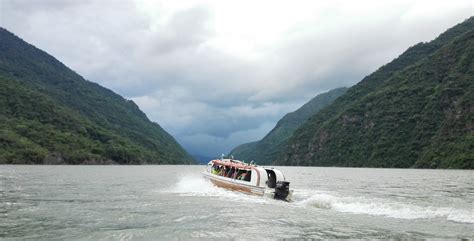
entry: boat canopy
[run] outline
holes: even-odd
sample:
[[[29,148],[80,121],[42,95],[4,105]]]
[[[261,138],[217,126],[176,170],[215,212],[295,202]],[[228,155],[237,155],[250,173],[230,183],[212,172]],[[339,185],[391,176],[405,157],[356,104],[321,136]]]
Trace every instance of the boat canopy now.
[[[255,169],[255,167],[254,165],[246,164],[239,162],[226,161],[216,160],[211,161],[215,164],[220,165],[228,166],[229,167],[233,167],[235,168],[248,170]]]

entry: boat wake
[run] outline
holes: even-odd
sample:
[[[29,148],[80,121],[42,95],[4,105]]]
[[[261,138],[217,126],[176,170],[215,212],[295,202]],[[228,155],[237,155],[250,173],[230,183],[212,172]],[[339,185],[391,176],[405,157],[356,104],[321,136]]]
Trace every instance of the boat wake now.
[[[450,221],[464,223],[474,223],[474,210],[461,209],[450,207],[446,207],[424,206],[379,198],[340,196],[333,192],[329,192],[309,190],[295,190],[293,197],[295,205],[306,207],[313,207],[323,209],[328,209],[346,213],[371,215],[388,217],[402,219],[424,219],[443,218]]]
[[[179,194],[177,195],[182,196],[200,196],[215,197],[220,199],[236,201],[242,201],[260,203],[264,203],[268,201],[260,197],[248,195],[246,194],[221,188],[215,186],[208,180],[199,175],[187,175],[179,178],[176,184],[167,189],[161,191],[163,192]]]
[[[464,223],[474,223],[474,210],[465,209],[450,207],[442,207],[416,204],[380,198],[345,196],[341,196],[337,192],[299,189],[294,190],[293,199],[292,203],[287,203],[257,196],[253,196],[221,188],[215,186],[208,180],[198,175],[187,175],[179,178],[175,185],[161,191],[163,192],[176,194],[180,196],[193,196],[214,197],[221,200],[258,203],[276,205],[289,205],[297,207],[333,210],[338,212],[379,216],[401,219],[429,219],[440,218],[455,222]]]

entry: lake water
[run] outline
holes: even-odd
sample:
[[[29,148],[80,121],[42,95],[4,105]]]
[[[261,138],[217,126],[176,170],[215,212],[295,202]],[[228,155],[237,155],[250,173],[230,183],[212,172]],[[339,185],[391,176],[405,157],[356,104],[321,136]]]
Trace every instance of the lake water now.
[[[474,238],[474,170],[426,170],[281,167],[294,190],[294,202],[289,203],[242,194],[217,188],[199,175],[205,166],[4,166],[0,167],[0,239],[56,239],[105,240],[188,239],[193,238],[216,239],[247,239],[320,238]]]

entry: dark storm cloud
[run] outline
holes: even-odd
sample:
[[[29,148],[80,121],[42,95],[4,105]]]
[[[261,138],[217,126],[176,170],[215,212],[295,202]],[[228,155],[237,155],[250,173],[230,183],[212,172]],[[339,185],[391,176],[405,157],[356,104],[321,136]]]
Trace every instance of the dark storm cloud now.
[[[472,15],[472,4],[467,1],[452,1],[445,3],[400,1],[376,2],[319,2],[313,1],[292,3],[260,2],[203,2],[199,3],[175,1],[167,2],[141,0],[119,1],[52,1],[0,0],[0,24],[29,42],[53,55],[89,80],[99,83],[135,101],[148,116],[162,126],[192,153],[212,156],[227,152],[238,144],[262,138],[285,113],[292,111],[317,94],[338,87],[352,85],[401,53],[408,47],[422,41],[428,41],[449,27]],[[281,32],[278,26],[286,26]]]

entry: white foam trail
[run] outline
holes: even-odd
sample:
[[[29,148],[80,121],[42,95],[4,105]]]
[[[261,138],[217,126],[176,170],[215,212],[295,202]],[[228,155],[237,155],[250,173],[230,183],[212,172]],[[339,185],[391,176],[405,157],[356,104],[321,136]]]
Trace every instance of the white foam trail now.
[[[292,205],[334,210],[339,212],[380,216],[402,219],[422,219],[443,218],[450,221],[465,223],[474,223],[474,210],[462,209],[458,209],[450,207],[423,206],[378,198],[341,196],[334,192],[326,191],[304,190],[294,190]],[[205,196],[214,197],[228,201],[239,201],[256,203],[279,204],[285,203],[271,199],[243,194],[214,186],[211,182],[201,176],[192,175],[182,176],[172,187],[162,192],[175,193],[181,196]]]
[[[187,175],[179,178],[175,185],[169,188],[161,191],[164,192],[171,193],[175,193],[181,196],[203,196],[216,197],[227,200],[236,201],[241,201],[257,203],[264,203],[269,201],[261,197],[253,196],[217,187],[213,185],[210,181],[206,179],[201,176],[193,175]]]
[[[452,210],[447,216],[447,220],[453,221],[455,222],[470,223],[474,223],[474,213],[473,211],[469,212],[467,212],[456,210]]]
[[[184,176],[179,179],[177,183],[168,189],[167,192],[181,194],[191,196],[196,196],[194,195],[203,196],[214,196],[218,195],[219,190],[214,187],[210,182],[199,176]]]
[[[451,221],[466,223],[474,223],[474,210],[460,209],[449,207],[422,206],[374,198],[356,197],[342,197],[326,193],[316,193],[313,190],[312,195],[304,194],[302,195],[308,197],[295,201],[295,205],[310,206],[325,209],[331,209],[340,212],[359,214],[364,214],[388,217],[402,219],[421,219],[444,218]],[[302,194],[299,191],[294,194],[296,198]]]

